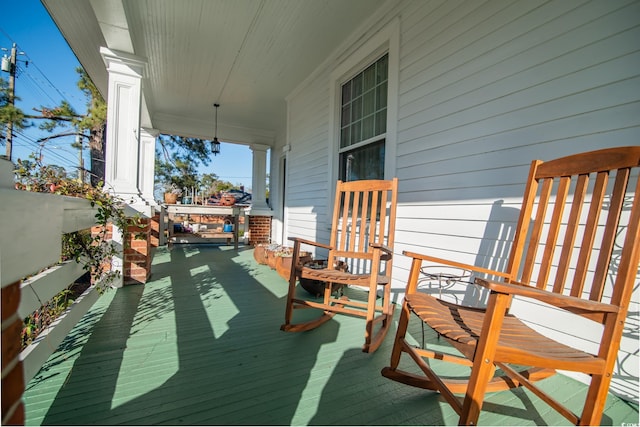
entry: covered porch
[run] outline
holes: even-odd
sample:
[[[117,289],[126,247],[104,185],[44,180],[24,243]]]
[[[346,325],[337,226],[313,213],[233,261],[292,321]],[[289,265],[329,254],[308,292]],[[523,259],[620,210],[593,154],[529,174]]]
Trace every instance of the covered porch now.
[[[236,252],[231,245],[175,245],[156,248],[153,261],[153,273],[146,285],[134,285],[108,291],[79,322],[39,372],[26,386],[24,397],[27,425],[82,425],[95,424],[118,425],[182,424],[275,425],[448,425],[457,423],[458,417],[437,394],[399,384],[382,377],[379,370],[388,364],[394,330],[390,332],[381,348],[373,354],[361,353],[362,319],[339,315],[322,327],[307,333],[286,333],[281,331],[287,283],[273,270],[254,261],[252,248],[241,246]],[[519,389],[492,394],[485,405],[479,423],[487,425],[563,425],[567,422],[527,391]],[[610,395],[602,422],[605,426],[638,423],[638,406]],[[560,374],[544,381],[544,387],[557,393],[570,406],[578,410],[585,388],[583,384]],[[411,331],[417,343],[422,340],[420,327],[416,324]],[[425,330],[427,340],[435,343],[438,339]]]

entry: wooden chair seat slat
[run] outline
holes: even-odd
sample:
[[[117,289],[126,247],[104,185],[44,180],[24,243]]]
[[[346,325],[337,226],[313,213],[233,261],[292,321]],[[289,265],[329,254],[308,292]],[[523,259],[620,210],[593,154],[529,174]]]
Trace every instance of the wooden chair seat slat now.
[[[445,337],[462,343],[475,345],[481,333],[484,317],[483,313],[475,309],[470,310],[438,299],[426,294],[419,293],[407,295],[407,302],[412,311],[422,320],[427,323],[436,331]],[[557,342],[537,332],[512,315],[506,315],[498,344],[502,348],[511,347],[530,352],[532,357],[551,357],[593,360],[594,356]]]
[[[300,273],[300,277],[308,279],[315,280],[352,285],[369,286],[370,282],[370,275],[364,274],[352,274],[338,270],[303,268]],[[378,275],[377,283],[382,284],[389,284],[389,277],[382,275]]]

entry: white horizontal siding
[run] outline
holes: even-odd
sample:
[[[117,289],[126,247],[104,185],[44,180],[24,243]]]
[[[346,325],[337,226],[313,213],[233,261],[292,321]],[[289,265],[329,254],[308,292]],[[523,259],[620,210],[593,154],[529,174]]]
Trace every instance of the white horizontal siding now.
[[[299,95],[290,99],[288,105],[290,122],[288,139],[291,149],[288,155],[288,163],[286,196],[287,204],[287,236],[295,236],[320,241],[328,241],[327,202],[329,191],[327,184],[328,176],[328,145],[329,99],[328,84],[321,79],[312,81]]]
[[[638,144],[640,132],[640,53],[638,49],[640,2],[509,2],[495,1],[483,2],[423,2],[421,7],[410,1],[407,14],[403,13],[398,128],[397,161],[402,203],[408,205],[399,215],[412,215],[405,211],[418,209],[421,215],[429,219],[429,208],[414,206],[435,204],[448,220],[441,225],[432,245],[444,246],[443,237],[462,229],[454,212],[449,212],[442,202],[457,203],[461,200],[486,200],[487,207],[496,200],[521,195],[529,162],[534,158],[548,159],[571,153],[610,146]],[[469,223],[479,227],[487,217],[485,209],[476,212],[480,221]]]
[[[574,153],[608,147],[640,144],[640,2],[636,0],[604,1],[466,0],[398,0],[395,6],[380,12],[369,28],[363,28],[351,38],[353,45],[343,47],[342,60],[385,22],[399,16],[401,33],[398,93],[389,95],[398,99],[395,170],[400,182],[393,285],[399,301],[408,274],[409,260],[399,254],[406,249],[493,268],[503,269],[530,163],[535,159],[547,160]],[[287,193],[290,233],[313,238],[327,228],[326,211],[331,209],[326,199],[327,169],[332,151],[326,146],[330,114],[335,114],[327,92],[333,71],[332,66],[315,72],[313,80],[295,92],[288,104],[291,151]],[[612,389],[638,400],[637,322],[629,321],[620,356],[620,366]],[[639,312],[638,297],[633,298],[630,313]],[[558,334],[557,327],[540,325]],[[314,189],[311,198],[305,188]],[[336,60],[333,69],[342,63]]]
[[[499,267],[506,248],[503,238],[508,237],[519,206],[494,205],[498,200],[515,201],[523,192],[529,162],[534,159],[549,159],[572,153],[611,146],[640,144],[640,21],[640,1],[471,2],[424,2],[418,10],[411,1],[412,12],[403,14],[398,127],[397,162],[401,191],[396,250],[408,249],[494,268]],[[611,389],[638,400],[638,368],[637,333],[631,333],[622,341],[619,372]],[[400,258],[395,264],[394,285],[401,289],[407,276],[408,260]],[[538,325],[556,335],[561,334],[553,323],[554,315]],[[639,311],[637,296],[632,302],[630,313]],[[627,330],[638,331],[631,315]],[[529,312],[539,312],[539,307],[529,308]]]

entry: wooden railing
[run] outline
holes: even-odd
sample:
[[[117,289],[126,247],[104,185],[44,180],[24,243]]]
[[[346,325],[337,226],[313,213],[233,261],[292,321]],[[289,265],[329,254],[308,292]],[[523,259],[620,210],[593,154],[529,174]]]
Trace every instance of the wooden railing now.
[[[13,185],[12,164],[3,160],[0,165],[0,280],[3,287],[21,280],[21,296],[18,313],[21,319],[27,317],[85,273],[82,265],[74,261],[60,262],[63,234],[86,229],[95,225],[95,210],[87,200],[71,197],[14,190]],[[91,286],[57,319],[20,354],[23,365],[25,384],[32,378],[71,330],[99,297],[95,286]]]

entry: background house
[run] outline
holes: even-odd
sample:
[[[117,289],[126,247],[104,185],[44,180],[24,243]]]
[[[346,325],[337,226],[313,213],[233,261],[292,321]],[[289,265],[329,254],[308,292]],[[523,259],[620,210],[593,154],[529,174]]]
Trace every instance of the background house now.
[[[153,161],[144,147],[152,144],[158,132],[211,138],[213,102],[222,104],[218,136],[226,141],[250,145],[254,150],[254,203],[260,215],[272,216],[272,241],[285,242],[288,235],[327,241],[333,188],[338,177],[399,176],[400,194],[395,252],[410,249],[493,267],[503,264],[531,159],[551,159],[576,152],[640,143],[640,1],[551,1],[353,0],[137,1],[42,0],[93,81],[109,99],[108,181],[144,211],[146,188]],[[612,390],[638,400],[638,292],[636,288]],[[570,342],[571,332],[559,329],[555,312],[530,317],[540,327]],[[400,299],[409,262],[399,255],[395,267],[393,287]],[[270,175],[270,205],[257,198],[266,173]],[[482,296],[451,288],[450,296],[481,303]],[[538,314],[542,308],[521,305],[521,311]],[[270,164],[265,166],[266,151],[271,149]]]

